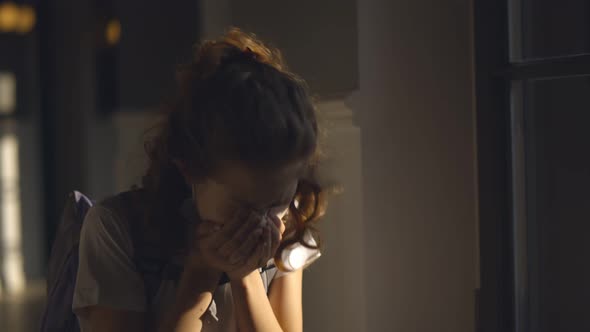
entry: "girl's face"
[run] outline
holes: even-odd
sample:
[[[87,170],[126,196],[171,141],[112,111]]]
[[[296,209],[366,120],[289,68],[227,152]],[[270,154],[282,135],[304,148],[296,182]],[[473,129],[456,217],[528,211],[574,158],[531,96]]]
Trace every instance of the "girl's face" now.
[[[199,214],[202,219],[222,224],[230,220],[236,211],[243,209],[248,209],[256,211],[262,214],[269,213],[273,214],[280,219],[284,217],[295,194],[298,181],[302,173],[304,163],[300,162],[295,162],[283,167],[272,170],[256,170],[237,163],[229,165],[214,178],[209,178],[195,186],[195,197]]]

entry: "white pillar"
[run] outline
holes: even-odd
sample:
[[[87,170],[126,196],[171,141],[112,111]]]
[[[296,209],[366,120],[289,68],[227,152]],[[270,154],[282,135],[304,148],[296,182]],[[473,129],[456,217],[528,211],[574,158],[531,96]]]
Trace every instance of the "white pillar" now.
[[[343,99],[321,101],[318,106],[322,125],[328,132],[323,143],[328,158],[320,164],[319,175],[322,183],[337,183],[343,187],[343,192],[330,198],[326,217],[319,223],[324,245],[323,256],[305,271],[304,294],[304,330],[312,332],[328,331],[357,332],[365,331],[366,326],[364,274],[367,269],[363,264],[363,240],[360,130],[353,122],[351,109],[347,107]]]
[[[200,19],[201,17],[200,33],[203,39],[214,39],[222,35],[225,30],[231,25],[231,13],[229,0],[200,0]]]

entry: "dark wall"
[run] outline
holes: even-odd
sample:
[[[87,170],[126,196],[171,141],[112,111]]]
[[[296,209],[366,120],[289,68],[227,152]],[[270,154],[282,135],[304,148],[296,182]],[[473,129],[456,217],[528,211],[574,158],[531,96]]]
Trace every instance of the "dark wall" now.
[[[42,199],[42,186],[41,175],[42,169],[40,139],[39,83],[37,43],[38,35],[34,32],[26,34],[0,34],[0,72],[5,72],[13,74],[16,80],[16,108],[14,114],[0,117],[0,136],[4,137],[14,135],[18,145],[18,181],[15,186],[9,182],[13,179],[0,179],[3,189],[9,191],[16,190],[20,201],[20,220],[10,220],[20,222],[21,238],[21,248],[24,259],[24,271],[27,277],[31,279],[41,278],[44,274],[44,248],[45,240],[44,236],[43,213],[44,203]],[[6,160],[0,160],[0,168],[5,167]],[[10,221],[0,219],[0,223]],[[2,198],[5,193],[1,192]]]
[[[56,226],[67,192],[76,189],[94,195],[98,199],[111,192],[115,181],[115,159],[124,138],[117,137],[111,111],[144,111],[158,106],[166,97],[171,95],[174,86],[175,66],[190,59],[192,45],[198,41],[198,1],[188,0],[168,4],[160,1],[126,1],[56,0],[49,2],[42,2],[39,7],[41,102],[43,144],[44,194],[48,246],[52,243]],[[121,24],[121,38],[118,44],[109,47],[103,41],[105,23],[112,19],[118,19]]]
[[[231,23],[237,26],[254,32],[281,49],[293,71],[297,73],[307,80],[313,92],[325,97],[346,95],[358,88],[357,20],[356,1],[352,0],[323,0],[319,6],[315,1],[282,1],[260,0],[251,1],[231,0]]]
[[[192,47],[199,40],[199,1],[193,0],[186,0],[169,2],[132,0],[116,2],[117,14],[121,21],[122,29],[121,40],[117,50],[118,62],[118,70],[117,81],[119,85],[120,107],[127,109],[140,109],[159,105],[163,100],[171,95],[175,85],[175,67],[191,59]]]

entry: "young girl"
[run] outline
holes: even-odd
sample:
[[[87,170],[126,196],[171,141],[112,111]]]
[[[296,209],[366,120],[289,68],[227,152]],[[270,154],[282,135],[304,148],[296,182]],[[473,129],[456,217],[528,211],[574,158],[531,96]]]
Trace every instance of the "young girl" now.
[[[73,307],[83,331],[302,331],[302,269],[289,272],[278,271],[272,264],[284,267],[281,254],[285,248],[297,242],[313,247],[304,237],[310,230],[315,235],[312,225],[324,213],[324,194],[313,180],[313,171],[318,157],[318,128],[314,106],[303,81],[287,70],[278,52],[265,46],[253,36],[232,28],[222,39],[203,43],[197,50],[193,61],[181,69],[179,97],[167,111],[159,131],[145,144],[150,163],[141,186],[103,201],[89,210],[81,232],[79,265]]]

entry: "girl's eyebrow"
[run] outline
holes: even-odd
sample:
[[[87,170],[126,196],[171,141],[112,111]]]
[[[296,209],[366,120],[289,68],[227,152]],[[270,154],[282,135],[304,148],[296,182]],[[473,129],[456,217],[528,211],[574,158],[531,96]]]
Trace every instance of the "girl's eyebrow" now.
[[[257,205],[237,197],[233,196],[230,198],[235,202],[245,206],[252,209],[261,211],[284,205],[286,205],[290,204],[293,199],[291,198],[287,200],[280,201],[276,201],[265,207],[260,208],[255,206]]]

